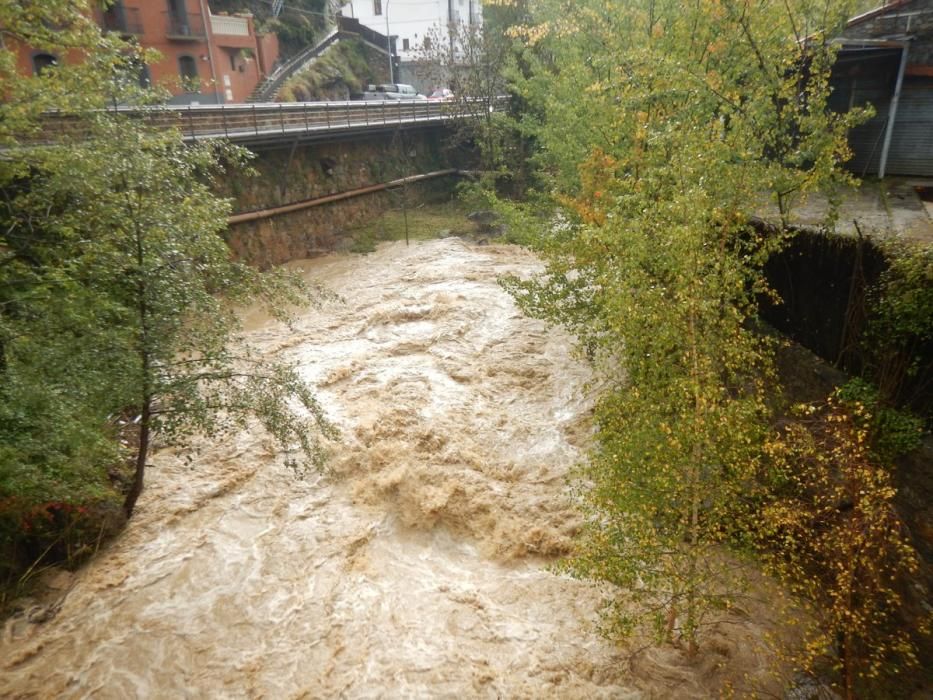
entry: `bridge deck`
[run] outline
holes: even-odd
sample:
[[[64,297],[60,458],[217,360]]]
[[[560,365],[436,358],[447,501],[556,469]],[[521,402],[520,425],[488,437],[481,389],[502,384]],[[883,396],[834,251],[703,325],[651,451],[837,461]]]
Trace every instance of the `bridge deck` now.
[[[185,141],[221,138],[244,144],[272,143],[277,141],[314,140],[351,133],[372,132],[442,123],[465,116],[461,107],[456,104],[418,100],[366,101],[213,105],[165,106],[146,109],[119,107],[116,111],[142,120],[154,126],[179,128]],[[80,127],[74,118],[53,113],[49,115],[44,134],[52,141],[55,134],[63,134]],[[489,109],[501,109],[505,101],[499,98]]]

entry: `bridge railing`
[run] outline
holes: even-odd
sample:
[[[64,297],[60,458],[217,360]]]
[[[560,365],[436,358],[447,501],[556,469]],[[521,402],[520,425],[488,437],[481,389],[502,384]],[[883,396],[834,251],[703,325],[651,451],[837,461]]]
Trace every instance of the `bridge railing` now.
[[[154,127],[177,128],[186,140],[221,138],[237,141],[265,140],[297,136],[304,133],[375,129],[388,126],[447,121],[461,116],[456,104],[419,100],[387,100],[379,101],[316,102],[298,103],[211,105],[165,106],[146,108],[118,107],[114,110],[129,117],[139,119]],[[80,132],[81,124],[76,118],[63,114],[51,113],[47,116],[42,140],[55,141],[59,137]],[[499,98],[490,108],[503,109],[506,98]]]

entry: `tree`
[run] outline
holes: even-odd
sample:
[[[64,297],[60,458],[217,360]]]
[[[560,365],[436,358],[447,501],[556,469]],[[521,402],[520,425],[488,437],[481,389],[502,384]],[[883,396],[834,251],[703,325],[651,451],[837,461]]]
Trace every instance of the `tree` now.
[[[479,148],[482,169],[489,173],[505,173],[507,168],[516,167],[509,160],[507,151],[513,140],[514,132],[508,116],[500,110],[507,90],[504,69],[508,63],[512,48],[512,40],[506,33],[508,23],[515,17],[501,17],[499,22],[476,23],[454,22],[445,27],[436,26],[429,31],[417,59],[416,72],[421,80],[436,87],[448,87],[453,93],[452,100],[445,104],[450,113],[457,117],[455,139],[460,142],[473,141]],[[487,13],[491,18],[496,17],[496,8],[491,6]]]
[[[5,48],[0,61],[10,98],[1,106],[5,153],[0,182],[4,198],[0,236],[0,392],[5,400],[0,413],[2,495],[36,500],[69,494],[76,497],[101,489],[101,476],[117,455],[117,417],[124,416],[135,424],[133,474],[122,506],[129,516],[141,491],[153,431],[172,439],[244,427],[252,415],[289,448],[297,446],[311,462],[321,458],[315,431],[332,434],[321,409],[291,366],[253,356],[239,341],[235,304],[260,300],[279,314],[285,306],[306,300],[303,284],[280,273],[268,275],[233,261],[220,235],[230,206],[210,193],[209,180],[226,165],[242,166],[243,152],[226,146],[184,145],[178,132],[149,129],[142,120],[104,109],[109,102],[140,103],[160,97],[140,90],[131,79],[137,53],[118,39],[103,35],[89,19],[89,5],[81,0],[3,4],[0,25],[18,41],[80,57],[35,77],[15,76],[12,52]],[[62,110],[64,130],[42,133],[41,109],[53,106]],[[53,437],[44,447],[37,426]]]
[[[692,654],[697,650],[703,624],[717,610],[728,606],[739,582],[722,544],[745,542],[761,487],[756,479],[769,421],[763,386],[772,375],[769,343],[755,330],[756,295],[767,292],[760,267],[788,233],[753,228],[750,219],[769,193],[785,218],[797,198],[845,177],[837,166],[848,157],[845,133],[858,115],[836,116],[824,109],[834,49],[826,39],[848,14],[846,3],[802,0],[780,3],[704,0],[694,3],[631,0],[627,2],[543,2],[534,6],[531,23],[519,30],[529,47],[522,57],[527,71],[513,76],[512,90],[529,105],[522,125],[538,143],[536,161],[548,191],[529,207],[513,207],[509,219],[547,259],[547,274],[539,280],[507,282],[526,310],[569,326],[607,379],[595,411],[597,444],[581,470],[580,495],[589,520],[577,554],[564,566],[571,574],[614,583],[616,595],[605,622],[613,636],[650,621],[662,640],[681,641]]]
[[[808,672],[819,672],[821,664],[838,672],[838,687],[848,699],[874,688],[885,694],[885,681],[918,665],[915,644],[901,617],[904,588],[919,566],[918,556],[893,503],[896,492],[890,472],[874,456],[869,426],[874,422],[868,408],[861,403],[846,402],[834,395],[823,405],[798,406],[794,417],[766,447],[776,486],[763,505],[760,533],[766,563],[809,608],[806,642],[793,660]],[[916,620],[914,630],[929,634],[931,617],[928,612],[925,619]]]
[[[13,498],[26,504],[69,497],[79,500],[106,491],[105,464],[116,461],[115,442],[103,427],[106,417],[98,409],[106,392],[99,363],[75,357],[70,348],[90,346],[88,331],[106,316],[107,309],[92,311],[86,286],[73,279],[45,280],[42,260],[57,253],[59,241],[46,228],[46,216],[24,216],[17,203],[28,193],[38,151],[23,146],[42,135],[42,113],[58,109],[65,121],[106,105],[111,97],[108,87],[138,54],[114,35],[102,35],[90,18],[89,6],[84,0],[51,0],[47,2],[5,2],[0,5],[0,82],[4,87],[4,98],[0,105],[0,145],[5,153],[0,165],[0,403],[0,501]],[[17,49],[24,45],[60,57],[58,64],[37,75],[20,75],[17,65]],[[102,344],[100,359],[105,361],[107,345]],[[17,528],[14,503],[11,520]],[[82,56],[88,60],[67,60]]]
[[[123,505],[129,516],[141,491],[152,431],[158,431],[169,439],[245,425],[245,416],[255,413],[266,428],[287,444],[298,443],[309,457],[318,458],[317,447],[302,418],[288,408],[290,399],[299,402],[315,426],[326,432],[330,429],[313,396],[291,368],[238,349],[234,333],[238,326],[233,305],[263,299],[277,309],[281,303],[301,304],[300,286],[284,275],[263,274],[233,260],[221,236],[230,204],[213,196],[203,178],[219,166],[218,156],[225,153],[233,166],[241,166],[237,152],[208,145],[186,146],[175,133],[157,134],[104,114],[89,123],[80,141],[63,150],[51,149],[46,160],[34,163],[37,172],[32,190],[19,203],[24,212],[54,211],[47,227],[69,251],[68,257],[46,274],[94,281],[93,305],[113,309],[112,323],[101,329],[112,348],[119,348],[109,383],[120,402],[116,407],[135,416],[139,426],[133,481]]]

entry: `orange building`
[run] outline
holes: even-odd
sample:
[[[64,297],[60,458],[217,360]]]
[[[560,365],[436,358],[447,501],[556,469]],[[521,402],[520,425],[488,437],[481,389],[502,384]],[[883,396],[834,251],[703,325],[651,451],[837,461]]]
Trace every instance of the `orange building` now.
[[[251,14],[212,15],[207,0],[117,0],[105,11],[97,11],[97,20],[105,31],[116,32],[160,53],[162,59],[143,68],[141,79],[171,91],[171,104],[208,104],[244,102],[254,88],[273,68],[280,54],[276,34],[257,34]],[[60,57],[24,48],[19,51],[20,68],[25,72],[37,72],[57,61]]]

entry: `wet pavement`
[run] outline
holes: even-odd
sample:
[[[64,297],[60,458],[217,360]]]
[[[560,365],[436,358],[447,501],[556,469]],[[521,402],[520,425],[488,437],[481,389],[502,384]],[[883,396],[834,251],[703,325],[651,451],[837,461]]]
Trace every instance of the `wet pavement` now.
[[[838,219],[835,225],[836,232],[845,235],[856,235],[860,232],[868,237],[895,238],[929,244],[933,243],[933,179],[911,178],[887,178],[883,182],[864,180],[858,188],[847,188],[841,192]],[[822,195],[815,195],[797,205],[790,219],[791,223],[808,226],[822,226],[829,211],[829,199]],[[776,208],[771,208],[762,213],[767,218],[776,217]]]

